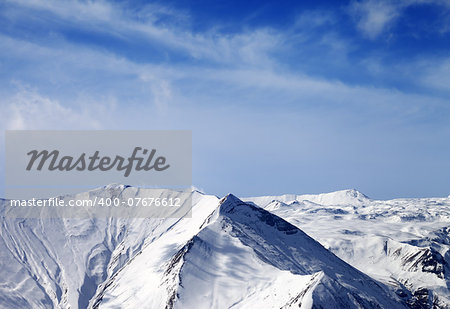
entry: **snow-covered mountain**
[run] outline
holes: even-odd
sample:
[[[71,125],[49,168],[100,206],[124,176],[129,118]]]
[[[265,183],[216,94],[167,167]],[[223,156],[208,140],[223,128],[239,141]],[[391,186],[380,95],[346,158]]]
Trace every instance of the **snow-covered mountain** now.
[[[1,216],[0,245],[0,308],[409,308],[448,308],[450,203],[449,199],[429,199],[374,201],[354,190],[316,195],[247,198],[243,201],[230,194],[222,199],[193,190],[191,194],[193,207],[191,217],[159,219],[144,218],[72,219],[15,219]],[[115,185],[91,191],[87,196],[144,197],[149,193],[144,189]],[[173,196],[174,190],[161,190],[161,196]]]
[[[247,198],[242,200],[254,203],[268,210],[300,228],[346,262],[381,282],[408,290],[410,307],[419,308],[450,308],[450,198],[404,199],[398,199],[386,201],[372,200],[356,190],[347,190],[317,195],[290,195]]]

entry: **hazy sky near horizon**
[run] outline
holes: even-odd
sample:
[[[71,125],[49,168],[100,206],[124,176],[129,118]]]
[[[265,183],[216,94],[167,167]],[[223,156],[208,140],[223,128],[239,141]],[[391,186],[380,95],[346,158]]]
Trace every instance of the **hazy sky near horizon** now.
[[[0,88],[1,160],[4,152],[3,133],[5,129],[188,129],[193,131],[193,184],[208,193],[222,195],[231,192],[239,196],[266,195],[289,193],[315,193],[354,188],[373,198],[448,196],[450,192],[450,2],[444,0],[356,1],[80,1],[0,0]]]

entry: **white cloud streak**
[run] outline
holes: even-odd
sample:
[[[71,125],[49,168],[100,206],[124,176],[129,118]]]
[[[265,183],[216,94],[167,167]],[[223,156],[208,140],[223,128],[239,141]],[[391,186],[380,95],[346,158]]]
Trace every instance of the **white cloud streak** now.
[[[350,13],[356,18],[358,29],[368,37],[372,39],[376,38],[400,16],[400,6],[396,5],[392,2],[372,0],[366,0],[368,1],[357,2],[353,2],[350,8]]]
[[[146,40],[157,43],[157,45],[184,52],[195,59],[205,59],[222,63],[234,64],[235,62],[260,65],[271,63],[270,58],[265,54],[280,46],[282,38],[274,31],[268,28],[231,35],[218,35],[214,30],[202,33],[194,33],[187,30],[189,26],[189,17],[185,14],[175,12],[164,7],[153,4],[147,6],[137,12],[124,8],[118,4],[114,4],[104,1],[76,1],[64,0],[53,2],[35,0],[29,1],[19,0],[9,2],[24,8],[49,14],[68,24],[75,24],[82,28],[87,28],[91,31],[99,31],[126,40]],[[168,15],[179,21],[185,21],[180,25],[175,22],[168,25],[160,22],[160,18]]]
[[[448,9],[450,8],[450,2],[445,0],[395,0],[391,1],[387,0],[364,0],[360,1],[355,1],[351,2],[348,8],[349,13],[354,17],[358,29],[366,36],[371,39],[374,39],[378,37],[389,30],[401,16],[404,10],[411,6],[424,5],[438,5]]]
[[[198,66],[189,64],[162,64],[138,63],[113,53],[64,42],[56,46],[44,46],[40,44],[0,36],[1,45],[8,51],[15,51],[14,57],[31,64],[24,69],[32,80],[30,84],[40,90],[24,93],[20,90],[15,92],[10,89],[7,97],[15,99],[0,101],[0,106],[18,106],[17,110],[7,109],[15,116],[6,123],[12,127],[42,128],[43,126],[56,128],[63,127],[67,128],[91,122],[93,127],[111,128],[111,124],[106,121],[96,121],[84,107],[79,111],[80,102],[88,102],[100,106],[106,102],[116,102],[117,116],[130,104],[144,112],[163,119],[177,108],[185,109],[189,107],[195,109],[204,102],[217,106],[225,104],[257,106],[261,104],[271,104],[290,109],[315,108],[321,109],[326,106],[328,110],[358,110],[362,108],[367,111],[366,115],[375,113],[394,114],[398,117],[420,117],[423,106],[433,106],[432,111],[446,104],[442,100],[424,95],[405,94],[399,91],[379,88],[348,85],[342,82],[310,77],[306,75],[276,68],[276,62],[262,46],[273,44],[259,29],[255,31],[231,36],[219,36],[209,41],[206,36],[201,39],[206,41],[203,48],[210,50],[204,54],[211,55],[217,52],[225,55],[233,52],[233,46],[240,46],[240,53],[245,55],[241,60],[229,65]],[[44,89],[49,85],[62,88],[62,94],[52,95],[53,90]],[[74,121],[57,121],[66,118],[69,113],[74,113]],[[277,33],[271,30],[282,41],[287,41],[282,33]],[[43,89],[32,81],[44,80]],[[229,55],[222,58],[225,64],[234,57]],[[56,114],[65,115],[60,117],[52,116],[49,110],[54,110]],[[43,113],[26,112],[26,110],[36,111],[41,108]],[[46,97],[37,98],[39,93],[46,93]],[[270,58],[271,66],[266,64],[265,58]],[[175,28],[173,36],[181,36]],[[54,119],[45,124],[42,119]],[[103,8],[100,12],[112,12]],[[195,36],[188,35],[187,40]],[[23,103],[28,101],[41,103]],[[87,121],[81,121],[82,115]],[[39,118],[33,122],[32,117]],[[240,44],[243,40],[248,44]],[[67,88],[71,93],[67,95]]]
[[[102,106],[90,105],[79,106],[77,109],[65,106],[59,102],[51,99],[43,95],[32,89],[22,88],[13,97],[7,98],[2,98],[0,102],[3,112],[1,118],[2,125],[1,130],[18,130],[41,129],[102,129],[101,118],[96,116],[108,117]]]
[[[307,63],[325,53],[340,63],[351,48],[350,43],[331,30],[325,30],[318,35],[315,28],[332,29],[334,15],[320,12],[304,12],[289,29],[257,28],[226,35],[212,28],[200,33],[189,29],[190,16],[157,5],[136,12],[121,5],[100,1],[12,1],[2,14],[17,24],[26,22],[31,10],[48,23],[54,32],[52,38],[0,35],[0,58],[8,60],[1,63],[0,80],[0,122],[3,129],[190,129],[194,131],[195,166],[200,169],[202,185],[218,184],[217,175],[233,175],[228,184],[241,185],[234,175],[259,175],[262,166],[272,166],[281,151],[288,156],[284,168],[291,171],[297,163],[307,175],[303,183],[293,171],[290,188],[282,181],[283,190],[299,190],[292,186],[307,186],[312,179],[322,184],[326,177],[318,176],[314,168],[329,170],[340,168],[339,176],[348,173],[347,166],[361,159],[360,170],[369,175],[380,170],[364,171],[369,166],[360,158],[376,157],[381,167],[387,160],[394,167],[396,162],[384,157],[383,150],[398,150],[399,162],[404,162],[402,142],[416,147],[415,135],[428,141],[421,149],[432,151],[439,138],[443,140],[448,136],[449,124],[433,116],[450,114],[447,100],[428,94],[409,93],[391,89],[346,83],[329,77],[314,77],[291,67],[293,60],[283,62],[284,52],[289,51],[296,61]],[[166,61],[138,60],[116,50],[70,41],[54,28],[66,23],[77,29],[85,29],[118,38],[123,43],[139,41],[146,47],[159,46],[164,51],[190,58],[186,61]],[[360,6],[359,18],[368,20],[365,30],[376,36],[382,34],[398,17],[398,6],[384,12],[385,16],[368,16]],[[445,87],[447,67],[443,66],[441,70],[421,81],[429,87]],[[266,185],[267,190],[277,184],[260,176],[254,187]],[[410,64],[415,76],[426,70],[419,65]],[[376,69],[378,75],[391,71],[380,62]],[[434,127],[430,129],[416,124],[430,119]],[[269,174],[280,173],[277,165]],[[239,170],[229,171],[232,165],[239,166]],[[161,22],[165,17],[177,22]],[[345,69],[356,70],[352,63]],[[327,66],[325,58],[318,66]],[[339,179],[329,180],[339,184]]]

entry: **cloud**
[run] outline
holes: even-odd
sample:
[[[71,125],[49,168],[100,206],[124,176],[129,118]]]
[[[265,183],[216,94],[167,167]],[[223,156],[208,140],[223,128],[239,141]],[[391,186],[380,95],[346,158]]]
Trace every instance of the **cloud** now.
[[[420,65],[425,68],[423,69],[424,73],[420,75],[423,82],[428,86],[435,89],[449,93],[450,93],[450,58],[431,61],[427,61]]]
[[[118,40],[124,45],[140,42],[144,45],[156,47],[161,53],[169,55],[182,53],[193,59],[230,64],[241,63],[263,65],[270,63],[270,58],[266,54],[279,47],[282,39],[276,32],[269,28],[262,28],[234,34],[222,35],[213,30],[201,32],[190,31],[190,18],[187,13],[181,13],[161,5],[153,4],[146,5],[138,9],[128,7],[123,4],[100,1],[76,1],[62,0],[57,3],[35,0],[29,1],[19,0],[10,2],[2,14],[12,22],[20,22],[28,18],[29,14],[46,15],[46,19],[38,18],[42,22],[67,27],[71,26],[81,30],[85,29],[91,33],[99,33]]]
[[[348,7],[348,11],[355,20],[358,30],[370,39],[374,39],[387,31],[396,23],[403,13],[408,7],[420,5],[437,5],[442,7],[447,11],[450,7],[450,2],[443,0],[395,0],[391,1],[385,0],[364,0],[360,1],[352,1]],[[443,31],[443,28],[438,30]]]
[[[43,103],[47,99],[57,103],[63,107],[74,109],[80,106],[105,106],[105,110],[120,104],[137,103],[148,106],[151,111],[153,107],[156,112],[163,112],[171,101],[172,92],[171,80],[179,73],[171,67],[162,67],[157,65],[138,63],[112,53],[66,42],[56,47],[7,37],[0,35],[0,44],[5,48],[0,51],[0,56],[4,59],[10,59],[11,66],[4,64],[4,73],[0,77],[3,81],[0,90],[4,99],[0,101],[0,106],[28,101],[32,101],[32,97],[42,96],[38,101]]]
[[[88,105],[80,106],[76,109],[65,106],[59,102],[42,95],[35,90],[26,87],[22,87],[13,97],[1,99],[0,104],[4,112],[2,114],[2,131],[7,130],[54,129],[102,129],[102,123],[97,115],[107,116],[102,107],[93,105]]]
[[[179,107],[181,100],[193,107],[198,106],[204,100],[211,102],[218,101],[215,96],[226,97],[236,96],[236,100],[253,106],[266,99],[268,93],[279,104],[296,101],[298,106],[328,106],[334,108],[346,102],[347,107],[376,105],[374,98],[358,104],[360,97],[372,97],[391,104],[378,104],[378,110],[397,108],[409,115],[410,106],[419,109],[428,103],[441,105],[439,99],[410,95],[398,91],[361,85],[354,86],[328,77],[314,77],[301,70],[307,66],[331,67],[334,61],[343,66],[338,69],[354,69],[355,63],[345,64],[350,43],[331,30],[327,30],[338,21],[334,13],[317,11],[303,12],[290,27],[281,30],[268,27],[262,27],[231,34],[216,32],[212,29],[201,32],[195,32],[185,27],[190,18],[187,14],[155,5],[137,9],[104,1],[86,2],[64,0],[53,5],[37,0],[27,1],[19,0],[5,10],[5,14],[18,22],[24,22],[22,11],[30,10],[55,27],[60,27],[60,23],[53,24],[55,18],[74,24],[79,28],[85,27],[122,38],[124,44],[137,37],[150,41],[142,45],[143,49],[163,45],[165,53],[177,48],[175,59],[188,55],[194,58],[181,61],[176,60],[158,61],[135,59],[134,55],[122,54],[113,48],[96,48],[90,45],[63,39],[49,44],[45,41],[21,39],[0,35],[0,42],[3,47],[0,56],[12,59],[15,64],[4,77],[5,85],[16,79],[34,87],[37,93],[44,93],[48,99],[74,111],[81,102],[114,102],[120,106],[130,105],[134,108],[143,108],[157,116],[172,112],[171,104]],[[354,9],[365,14],[371,33],[377,33],[396,18],[401,7],[419,1],[391,2],[369,1],[351,2]],[[301,69],[290,69],[291,63],[283,59],[285,55],[295,58]],[[179,20],[179,23],[164,23],[162,16]],[[7,86],[3,86],[3,92],[11,97],[15,94]],[[426,85],[441,82],[430,77]],[[380,64],[379,71],[391,70]],[[286,101],[276,99],[276,95],[281,95]],[[397,102],[391,98],[398,98],[401,93],[402,99]],[[407,101],[411,104],[404,107],[403,101]]]
[[[129,7],[129,2],[83,1],[63,1],[54,2],[17,0],[6,2],[0,15],[9,24],[0,33],[0,87],[1,129],[192,129],[194,134],[195,181],[210,192],[246,187],[250,182],[254,190],[305,190],[325,190],[324,179],[336,186],[348,172],[347,166],[354,166],[368,175],[376,172],[383,179],[383,169],[370,168],[367,157],[396,169],[396,164],[417,151],[403,151],[403,144],[414,149],[417,135],[426,141],[421,149],[432,152],[437,140],[448,138],[450,108],[444,96],[436,96],[429,88],[444,89],[448,67],[442,61],[442,69],[432,75],[431,65],[406,64],[386,65],[380,52],[375,60],[355,46],[358,42],[339,31],[342,21],[339,12],[305,11],[289,25],[278,27],[274,26],[242,27],[241,31],[228,33],[216,28],[194,30],[188,13],[155,4],[139,7]],[[352,1],[354,18],[368,37],[375,38],[386,32],[401,16],[403,7],[396,2]],[[370,77],[375,75],[378,80],[389,80],[394,75],[404,82],[404,75],[419,76],[425,72],[420,81],[425,90],[420,93],[414,89],[400,90],[388,82],[375,85]],[[280,168],[271,160],[278,160],[281,152],[285,159]],[[267,167],[266,177],[261,177],[261,166]],[[273,175],[280,179],[287,177],[286,181],[272,182]],[[368,73],[363,69],[366,62],[373,69]],[[345,80],[345,74],[354,74],[354,80]],[[335,170],[335,178],[329,178],[328,171]],[[364,62],[353,54],[363,55]]]
[[[358,29],[369,38],[373,39],[379,36],[387,28],[400,16],[400,6],[396,5],[392,2],[372,0],[360,1],[362,2],[354,1],[350,7],[350,12],[356,20]]]

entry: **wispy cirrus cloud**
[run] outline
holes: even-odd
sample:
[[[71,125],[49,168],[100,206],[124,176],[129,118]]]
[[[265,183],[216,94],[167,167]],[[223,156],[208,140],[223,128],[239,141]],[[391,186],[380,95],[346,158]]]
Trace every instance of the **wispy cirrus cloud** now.
[[[200,30],[192,26],[192,13],[155,3],[143,6],[105,1],[56,1],[5,1],[0,12],[1,31],[0,38],[0,87],[3,128],[52,129],[87,128],[118,129],[190,129],[194,131],[195,182],[210,192],[229,190],[244,194],[259,194],[261,190],[306,191],[327,191],[329,185],[356,186],[376,186],[373,179],[383,179],[383,165],[397,171],[409,169],[404,164],[420,160],[424,153],[411,151],[418,142],[425,149],[432,149],[448,134],[449,126],[446,118],[450,113],[445,89],[438,96],[431,90],[444,87],[445,69],[433,71],[427,63],[430,59],[415,59],[392,65],[384,62],[382,53],[361,52],[360,42],[342,32],[343,16],[336,10],[301,10],[291,22],[281,26],[273,25],[243,26],[229,32],[219,25]],[[369,20],[366,30],[378,36],[398,19],[402,9],[395,5],[380,17],[369,17],[362,13],[377,6],[369,7],[360,6],[355,16]],[[271,162],[277,159],[281,151],[286,160],[275,167]],[[388,81],[394,78],[407,85],[403,89]],[[374,177],[367,179],[357,172],[365,170]],[[287,180],[274,184],[272,174]],[[239,166],[239,170],[230,171],[230,166]],[[244,183],[248,190],[239,192]],[[363,182],[355,182],[357,177],[364,178]],[[436,59],[439,63],[446,63],[444,59]]]
[[[356,1],[351,4],[348,11],[353,15],[356,20],[357,26],[359,30],[370,38],[373,39],[377,37],[385,30],[400,16],[403,5],[398,5],[391,1],[383,1],[368,0],[364,1]]]
[[[403,11],[410,7],[424,5],[437,5],[448,11],[450,8],[450,2],[443,0],[399,0],[395,1],[377,0],[364,0],[358,1],[356,0],[351,2],[348,8],[349,15],[352,15],[355,20],[358,29],[366,36],[371,39],[375,39],[392,27],[402,15]]]
[[[103,106],[95,105],[85,105],[75,108],[66,106],[62,103],[47,97],[37,92],[36,90],[25,87],[21,87],[22,89],[17,91],[14,96],[7,98],[2,98],[0,104],[3,110],[2,117],[2,130],[26,130],[39,128],[42,129],[65,129],[70,128],[77,129],[102,129],[101,120],[95,116],[101,114],[106,119],[107,115]]]
[[[75,28],[81,31],[85,30],[89,32],[111,37],[117,40],[117,44],[129,45],[133,48],[147,48],[153,52],[176,58],[181,54],[194,60],[209,61],[232,64],[236,62],[261,65],[265,63],[270,63],[270,58],[265,55],[279,46],[283,38],[269,28],[264,28],[230,35],[217,33],[214,30],[198,33],[189,30],[189,16],[156,4],[145,5],[137,9],[127,7],[123,4],[114,4],[104,1],[90,1],[86,2],[65,0],[52,3],[44,1],[34,0],[32,1],[11,1],[11,6],[4,10],[2,15],[14,23],[25,19],[30,15],[41,14],[46,16],[45,20],[37,21],[44,23],[43,27],[47,25],[59,27],[60,36],[63,40],[65,28]],[[51,40],[58,41],[58,36],[52,36]],[[139,46],[135,46],[136,42],[139,42]]]

